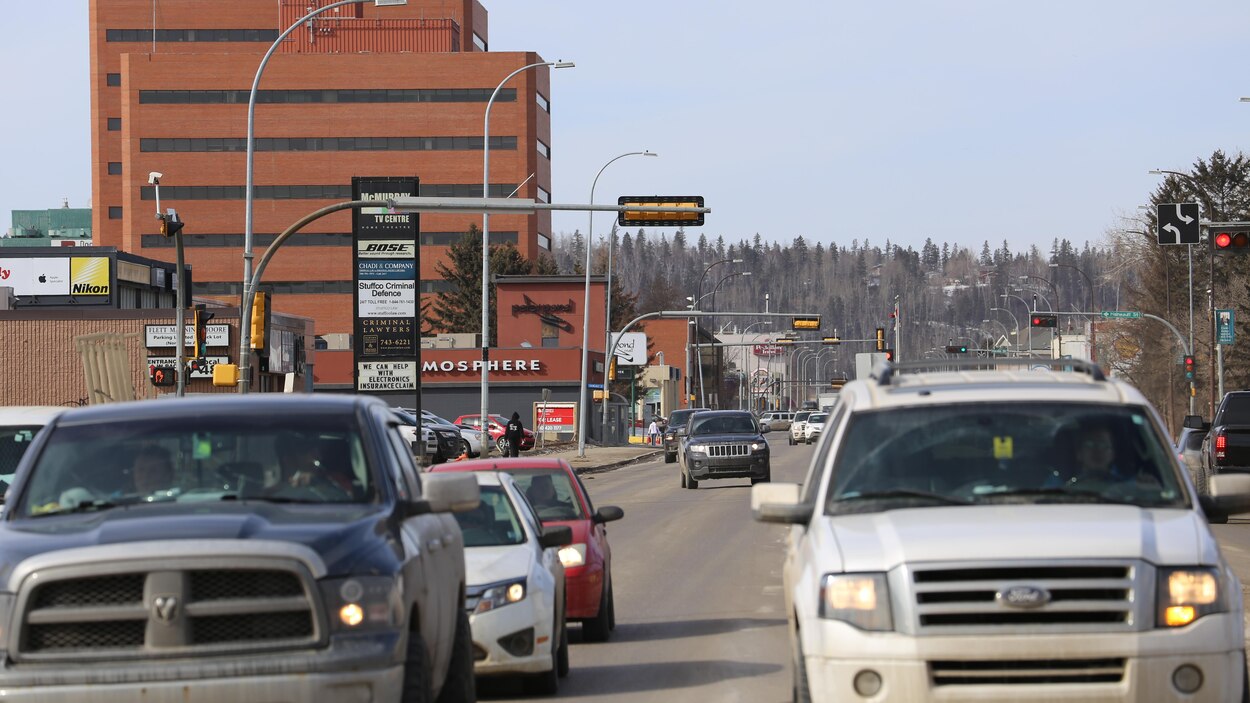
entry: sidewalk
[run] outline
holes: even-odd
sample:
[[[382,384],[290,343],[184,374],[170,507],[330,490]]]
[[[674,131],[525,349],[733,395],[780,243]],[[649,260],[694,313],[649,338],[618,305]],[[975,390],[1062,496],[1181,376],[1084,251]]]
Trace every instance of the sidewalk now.
[[[560,458],[568,461],[577,473],[606,470],[649,459],[655,457],[662,456],[663,447],[640,445],[618,446],[607,447],[588,444],[585,448],[585,457],[578,457],[577,442],[562,442],[560,443],[547,443],[545,448],[541,450],[537,448],[521,453],[527,457]]]

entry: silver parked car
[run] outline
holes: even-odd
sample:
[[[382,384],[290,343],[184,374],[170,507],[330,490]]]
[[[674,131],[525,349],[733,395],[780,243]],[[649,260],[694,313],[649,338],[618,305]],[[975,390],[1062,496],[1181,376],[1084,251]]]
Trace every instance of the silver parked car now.
[[[795,413],[791,411],[766,411],[760,418],[761,431],[767,432],[785,430],[789,429]]]

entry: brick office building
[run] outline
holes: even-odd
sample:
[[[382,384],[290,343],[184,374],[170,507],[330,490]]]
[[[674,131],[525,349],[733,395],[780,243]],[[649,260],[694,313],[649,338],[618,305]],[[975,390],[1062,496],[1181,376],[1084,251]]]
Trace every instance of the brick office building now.
[[[488,53],[487,12],[477,0],[409,0],[405,6],[348,5],[330,11],[290,34],[271,58],[261,80],[255,112],[253,248],[257,259],[277,234],[303,216],[330,203],[350,200],[352,176],[418,176],[422,195],[481,196],[484,110],[493,89],[513,70],[544,59],[531,52]],[[90,0],[92,165],[94,242],[168,262],[175,258],[171,241],[157,234],[155,191],[148,183],[148,172],[161,172],[161,209],[174,207],[186,224],[187,261],[196,271],[194,294],[237,304],[243,269],[248,94],[262,57],[283,30],[325,0],[177,0]],[[266,269],[265,280],[281,310],[315,319],[317,334],[352,332],[351,215],[341,211],[310,224],[291,240]],[[506,196],[521,184],[518,196],[550,201],[550,88],[546,67],[520,73],[499,93],[491,110],[491,196]],[[421,292],[431,294],[444,284],[434,269],[449,245],[482,217],[468,213],[421,216]],[[512,242],[531,260],[550,247],[550,214],[491,217],[492,242]]]

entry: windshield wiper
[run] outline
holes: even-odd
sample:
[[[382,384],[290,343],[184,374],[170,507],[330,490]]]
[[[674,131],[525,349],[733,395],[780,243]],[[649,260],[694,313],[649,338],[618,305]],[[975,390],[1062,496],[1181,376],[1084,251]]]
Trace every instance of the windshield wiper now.
[[[844,495],[831,501],[835,503],[863,500],[873,500],[899,498],[914,498],[930,500],[950,505],[973,505],[968,501],[930,492],[899,489],[882,491],[853,493]]]
[[[1108,503],[1126,505],[1138,505],[1135,501],[1116,498],[1096,491],[1054,487],[1056,488],[1024,488],[990,492],[978,494],[978,498],[1019,497],[1050,497],[1068,499],[1072,502],[1095,503]]]

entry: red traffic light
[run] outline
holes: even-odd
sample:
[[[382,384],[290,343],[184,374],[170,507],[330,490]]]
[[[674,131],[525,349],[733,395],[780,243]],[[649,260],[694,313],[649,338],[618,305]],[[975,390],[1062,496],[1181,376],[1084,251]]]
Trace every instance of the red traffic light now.
[[[1216,234],[1215,241],[1216,247],[1222,249],[1230,246],[1232,238],[1230,234],[1223,232]]]
[[[1215,249],[1221,251],[1234,251],[1240,253],[1244,253],[1250,250],[1250,233],[1242,231],[1222,231],[1214,234],[1213,241]]]
[[[1031,327],[1049,328],[1053,328],[1057,327],[1057,316],[1053,314],[1033,314],[1030,320]]]

